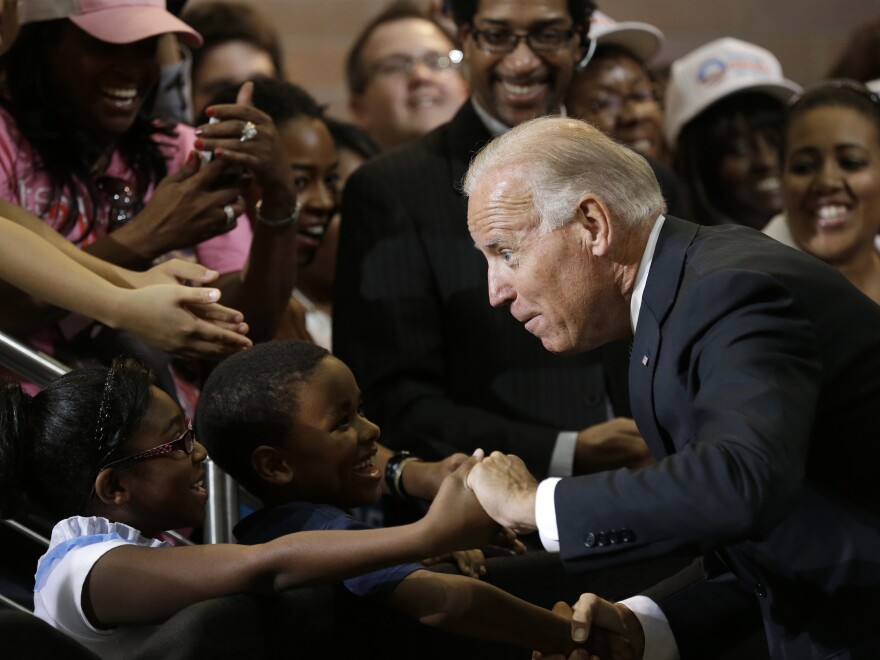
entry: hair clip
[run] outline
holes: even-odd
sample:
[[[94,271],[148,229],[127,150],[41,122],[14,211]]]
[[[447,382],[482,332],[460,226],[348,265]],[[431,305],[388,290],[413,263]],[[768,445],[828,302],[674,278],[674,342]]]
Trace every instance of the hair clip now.
[[[115,367],[110,367],[105,379],[102,397],[97,415],[97,424],[94,438],[98,449],[98,456],[104,455],[104,439],[106,427],[110,412],[110,398],[113,388],[113,379],[115,372]]]

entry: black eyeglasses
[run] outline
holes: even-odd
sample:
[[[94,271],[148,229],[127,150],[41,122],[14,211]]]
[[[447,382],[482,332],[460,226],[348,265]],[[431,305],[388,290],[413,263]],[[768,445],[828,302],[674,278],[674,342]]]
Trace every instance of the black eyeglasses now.
[[[113,467],[126,462],[134,462],[151,458],[167,454],[176,451],[182,451],[188,455],[192,453],[194,449],[196,439],[193,431],[191,419],[186,419],[185,423],[186,429],[174,439],[148,450],[107,463],[98,469],[97,474],[108,468]]]
[[[415,57],[403,54],[392,54],[375,62],[370,68],[369,79],[377,76],[386,77],[407,77],[413,74],[418,64],[422,64],[432,72],[454,71],[463,58],[460,50],[453,50],[446,53],[430,52]]]
[[[559,51],[569,45],[575,34],[575,30],[571,28],[565,29],[547,28],[525,33],[517,33],[507,29],[492,29],[480,30],[471,25],[470,32],[479,48],[486,52],[494,54],[507,54],[513,52],[518,46],[521,40],[525,40],[530,49],[536,53],[546,53]]]

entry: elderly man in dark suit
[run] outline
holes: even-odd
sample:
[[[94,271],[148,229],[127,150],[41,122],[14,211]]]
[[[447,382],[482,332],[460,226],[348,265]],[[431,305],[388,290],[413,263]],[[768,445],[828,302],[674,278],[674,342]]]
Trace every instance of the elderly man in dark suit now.
[[[415,142],[389,152],[359,169],[348,182],[344,193],[334,306],[334,352],[350,366],[361,384],[368,413],[381,424],[389,445],[434,458],[482,447],[518,453],[536,474],[568,475],[650,460],[647,450],[630,417],[625,383],[626,345],[569,357],[548,356],[508,315],[485,305],[486,272],[466,230],[466,201],[461,193],[461,183],[471,157],[493,136],[530,118],[558,112],[577,62],[582,58],[591,4],[584,0],[457,0],[451,3],[459,29],[472,95],[451,122]],[[669,198],[674,196],[674,181],[665,170]]]
[[[880,494],[876,472],[880,459],[880,308],[830,267],[744,227],[702,227],[665,215],[663,201],[651,170],[641,157],[613,142],[588,124],[568,119],[542,119],[524,124],[492,142],[472,163],[466,181],[469,231],[488,262],[488,297],[494,307],[509,306],[511,314],[554,353],[578,353],[634,333],[628,374],[634,420],[658,461],[648,467],[536,483],[518,458],[496,452],[472,469],[468,481],[487,510],[500,524],[539,531],[548,549],[560,547],[563,560],[574,567],[590,559],[617,562],[647,556],[688,541],[704,545],[705,580],[686,586],[680,581],[654,592],[661,605],[642,597],[617,606],[586,596],[575,607],[575,620],[602,621],[654,654],[664,631],[670,657],[711,657],[712,635],[692,624],[714,625],[707,615],[737,590],[737,579],[760,604],[772,658],[880,658]]]

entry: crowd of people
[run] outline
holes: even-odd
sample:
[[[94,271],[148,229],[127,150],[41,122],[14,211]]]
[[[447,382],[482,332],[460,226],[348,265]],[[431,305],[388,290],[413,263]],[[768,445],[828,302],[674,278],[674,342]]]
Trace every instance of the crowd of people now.
[[[613,19],[588,0],[394,0],[358,31],[345,58],[348,118],[333,117],[307,90],[286,78],[282,42],[260,5],[229,1],[101,0],[3,2],[0,62],[0,330],[74,368],[42,389],[11,370],[0,375],[0,514],[36,516],[51,526],[50,547],[37,563],[31,610],[64,636],[35,635],[32,651],[81,657],[136,658],[172,618],[212,598],[296,591],[306,585],[336,585],[347,598],[344,611],[303,590],[305,610],[331,627],[291,621],[302,648],[381,658],[425,657],[582,659],[587,658],[875,658],[880,654],[880,494],[872,477],[880,428],[880,73],[877,22],[860,29],[827,78],[804,87],[786,77],[775,54],[756,44],[724,35],[657,69],[665,37],[658,25]],[[182,529],[198,543],[206,508],[205,465],[208,456],[261,504],[235,527],[236,544],[176,546],[162,532]],[[44,623],[0,615],[0,627],[14,634]],[[327,632],[351,627],[361,647]]]

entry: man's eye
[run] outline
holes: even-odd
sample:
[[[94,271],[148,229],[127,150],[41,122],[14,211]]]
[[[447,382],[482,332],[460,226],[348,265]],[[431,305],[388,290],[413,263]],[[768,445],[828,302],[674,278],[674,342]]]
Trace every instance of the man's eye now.
[[[506,262],[504,263],[509,263],[512,261],[513,257],[513,253],[509,251],[504,251],[501,253],[502,259]]]
[[[350,424],[350,417],[346,414],[341,417],[338,421],[336,428],[336,430],[343,430],[347,429]]]
[[[489,43],[495,45],[499,45],[507,43],[511,37],[511,33],[507,31],[484,31],[483,34],[484,39]]]

